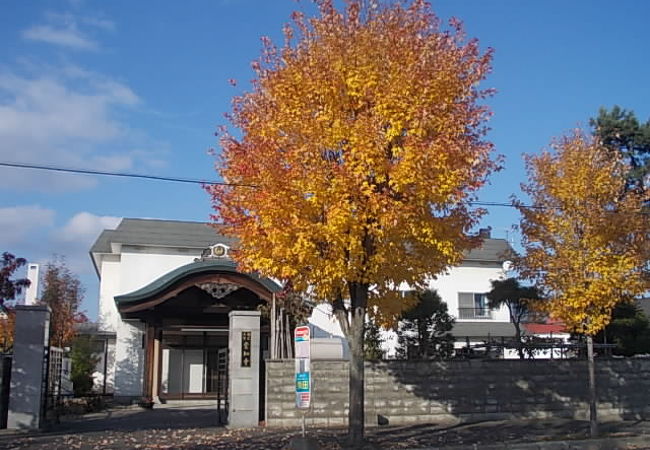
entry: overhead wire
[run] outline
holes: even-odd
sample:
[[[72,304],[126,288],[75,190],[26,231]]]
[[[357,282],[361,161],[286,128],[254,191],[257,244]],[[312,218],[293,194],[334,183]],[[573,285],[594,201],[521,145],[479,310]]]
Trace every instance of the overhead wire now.
[[[7,162],[0,162],[0,167],[5,167],[49,171],[76,174],[119,177],[150,180],[157,181],[174,182],[190,184],[227,186],[238,187],[258,188],[259,186],[251,184],[241,183],[222,182],[218,181],[166,176],[141,174],[133,173],[104,171],[89,169],[81,169],[23,163]],[[474,201],[469,201],[468,204],[474,206],[486,206],[537,209],[553,209],[553,207],[547,207],[523,204],[517,204],[510,202]],[[649,212],[639,211],[638,214],[649,215]]]

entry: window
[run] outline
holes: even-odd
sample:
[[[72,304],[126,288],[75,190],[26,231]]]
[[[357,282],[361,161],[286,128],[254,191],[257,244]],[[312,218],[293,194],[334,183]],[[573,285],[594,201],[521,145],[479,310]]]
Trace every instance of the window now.
[[[491,319],[491,311],[488,305],[487,295],[484,293],[460,293],[459,294],[459,312],[458,319]]]

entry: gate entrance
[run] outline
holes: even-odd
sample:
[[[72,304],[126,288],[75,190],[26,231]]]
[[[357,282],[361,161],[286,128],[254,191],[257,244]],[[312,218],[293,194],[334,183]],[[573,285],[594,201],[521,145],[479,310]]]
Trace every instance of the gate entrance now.
[[[214,399],[218,397],[219,389],[219,367],[220,354],[227,351],[227,331],[215,329],[213,330],[162,330],[162,337],[161,374],[160,397],[164,399],[174,400],[185,399]]]
[[[228,424],[228,412],[229,408],[228,399],[228,355],[229,353],[227,348],[222,348],[217,351],[216,376],[217,408],[218,410],[218,424]]]

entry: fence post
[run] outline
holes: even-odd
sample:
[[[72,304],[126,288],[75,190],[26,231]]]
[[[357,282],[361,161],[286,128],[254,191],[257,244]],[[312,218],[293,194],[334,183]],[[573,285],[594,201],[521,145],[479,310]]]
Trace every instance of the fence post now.
[[[12,363],[8,419],[7,427],[13,429],[38,429],[42,427],[44,419],[43,414],[47,390],[47,350],[49,342],[49,330],[50,308],[46,306],[26,306],[20,305],[15,308],[16,312],[13,365]]]

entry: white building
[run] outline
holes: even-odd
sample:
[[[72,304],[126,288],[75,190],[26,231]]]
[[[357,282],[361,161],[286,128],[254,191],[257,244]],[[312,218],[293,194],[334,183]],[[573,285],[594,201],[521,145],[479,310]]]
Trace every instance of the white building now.
[[[429,288],[436,290],[448,307],[448,313],[457,320],[452,332],[456,341],[456,348],[479,345],[489,340],[497,340],[514,337],[514,327],[510,321],[508,309],[505,305],[496,310],[488,308],[486,295],[491,289],[491,281],[505,278],[504,264],[511,249],[506,240],[490,238],[488,230],[482,230],[484,239],[482,245],[470,251],[459,266],[453,267],[429,282]],[[312,315],[311,322],[327,334],[334,336],[342,336],[341,330],[332,314],[329,305],[319,305]],[[382,331],[383,347],[386,357],[390,358],[394,357],[397,344],[397,336],[394,331]],[[402,286],[403,291],[409,290],[409,286]]]
[[[124,219],[115,230],[104,230],[90,250],[90,254],[100,280],[99,311],[99,333],[106,344],[102,359],[106,364],[100,371],[102,375],[102,391],[113,392],[117,396],[152,399],[211,398],[220,387],[220,376],[228,346],[228,313],[233,310],[253,310],[280,290],[280,286],[272,280],[238,272],[227,254],[232,241],[216,233],[214,228],[204,223],[140,219]],[[509,247],[506,241],[486,236],[482,246],[471,251],[460,266],[453,268],[429,283],[440,294],[457,320],[453,333],[461,344],[495,338],[512,336],[514,332],[505,307],[494,311],[487,308],[485,294],[490,288],[490,281],[504,276],[503,263]],[[319,305],[311,317],[315,337],[340,337],[342,333],[326,305]],[[270,328],[268,321],[261,320],[260,355],[268,355]],[[394,351],[394,346],[386,349],[390,353]]]

